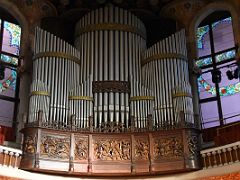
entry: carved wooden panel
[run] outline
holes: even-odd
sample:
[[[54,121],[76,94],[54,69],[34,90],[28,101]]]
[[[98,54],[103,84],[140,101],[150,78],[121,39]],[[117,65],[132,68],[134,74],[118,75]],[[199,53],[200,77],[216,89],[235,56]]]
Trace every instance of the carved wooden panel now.
[[[188,145],[189,155],[192,156],[196,156],[199,150],[198,145],[198,136],[193,134],[194,135],[189,136],[187,139]]]
[[[148,160],[149,158],[149,143],[148,139],[144,138],[135,138],[135,160]]]
[[[131,148],[130,140],[128,139],[99,139],[95,140],[93,145],[94,149],[94,159],[97,160],[107,160],[111,161],[116,160],[130,160],[130,146]]]
[[[106,92],[111,93],[109,92],[118,93],[130,93],[130,86],[128,81],[95,81],[91,84],[93,85],[92,90],[93,93],[101,93]]]
[[[179,136],[175,136],[173,137],[167,137],[155,138],[154,141],[154,158],[155,160],[162,159],[173,159],[178,158],[183,156],[183,145],[182,138]]]
[[[24,138],[23,148],[23,152],[26,153],[32,154],[36,152],[36,146],[37,142],[36,142],[37,140],[36,135],[26,135]]]
[[[87,137],[83,138],[77,137],[75,137],[75,146],[74,150],[75,160],[87,160],[88,158],[88,141]]]
[[[46,134],[42,134],[41,138],[40,151],[40,156],[43,157],[61,159],[69,159],[70,147],[70,137],[68,136],[60,135]]]

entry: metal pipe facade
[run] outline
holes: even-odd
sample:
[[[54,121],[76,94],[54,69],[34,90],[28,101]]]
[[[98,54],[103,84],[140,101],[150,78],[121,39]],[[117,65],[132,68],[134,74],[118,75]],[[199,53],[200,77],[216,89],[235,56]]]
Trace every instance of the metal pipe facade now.
[[[163,129],[175,127],[182,123],[182,117],[180,113],[184,113],[184,121],[190,123],[194,123],[191,89],[189,82],[187,56],[185,34],[183,30],[157,43],[148,49],[146,47],[146,31],[143,23],[134,15],[127,11],[120,8],[109,5],[108,6],[92,11],[79,20],[76,26],[76,34],[75,45],[77,49],[53,35],[39,28],[36,29],[33,68],[33,82],[31,88],[31,92],[29,114],[29,122],[36,122],[38,110],[42,110],[44,114],[44,121],[52,125],[59,127],[69,127],[69,125],[76,130],[89,130],[90,122],[93,124],[92,130],[99,131],[108,127],[120,127],[121,131],[132,129],[139,131],[150,130],[149,124],[153,125],[157,129]]]
[[[135,16],[129,12],[120,8],[110,5],[91,12],[84,16],[76,25],[76,37],[75,44],[81,54],[81,64],[82,68],[80,78],[82,82],[86,81],[86,77],[93,76],[93,82],[112,82],[114,87],[114,82],[128,81],[134,77],[134,81],[140,81],[140,72],[141,52],[145,49],[146,45],[145,37],[146,31],[142,22]],[[101,91],[103,92],[93,93],[94,101],[94,127],[99,127],[104,126],[109,123],[121,124],[125,127],[129,127],[129,94],[121,92]],[[135,92],[131,92],[131,96],[137,93]],[[135,85],[131,84],[136,89],[133,91],[137,91]]]
[[[151,47],[144,53],[142,62],[143,70],[143,83],[152,89],[155,97],[154,112],[154,123],[155,127],[162,129],[174,127],[180,124],[180,111],[184,112],[185,116],[185,121],[193,123],[193,109],[191,95],[191,88],[189,84],[187,56],[185,34],[184,29],[163,40],[156,44]]]
[[[77,87],[79,83],[79,63],[80,55],[78,51],[72,46],[62,40],[51,34],[39,28],[36,28],[36,33],[34,54],[33,61],[33,82],[31,88],[32,94],[30,101],[30,112],[34,111],[35,113],[39,110],[45,110],[46,118],[47,123],[59,127],[63,127],[67,125],[68,114],[69,108],[68,102],[69,90]],[[29,115],[29,121],[35,121],[35,119]],[[38,107],[34,109],[31,105],[33,103]],[[47,96],[49,93],[50,99],[47,97],[40,97],[43,96]],[[34,99],[38,98],[38,100]]]

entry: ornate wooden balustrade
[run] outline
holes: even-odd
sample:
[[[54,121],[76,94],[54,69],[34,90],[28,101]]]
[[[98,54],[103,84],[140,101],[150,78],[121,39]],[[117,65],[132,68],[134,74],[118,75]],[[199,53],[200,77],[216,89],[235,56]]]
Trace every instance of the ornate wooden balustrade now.
[[[226,165],[235,163],[239,163],[240,157],[240,141],[237,142],[223,146],[222,146],[201,151],[201,155],[204,169],[216,167]]]
[[[21,160],[22,152],[21,150],[16,149],[8,147],[2,146],[0,144],[0,165],[8,167],[17,168],[18,168]]]
[[[31,128],[27,127],[22,131],[24,135],[23,156],[21,163],[20,168],[29,170],[53,172],[64,172],[73,174],[90,175],[118,175],[131,175],[154,174],[172,172],[180,172],[199,169],[198,158],[198,154],[199,150],[198,145],[198,131],[194,129],[180,129],[163,131],[118,133],[103,133],[69,132],[60,130],[56,130],[38,127]]]

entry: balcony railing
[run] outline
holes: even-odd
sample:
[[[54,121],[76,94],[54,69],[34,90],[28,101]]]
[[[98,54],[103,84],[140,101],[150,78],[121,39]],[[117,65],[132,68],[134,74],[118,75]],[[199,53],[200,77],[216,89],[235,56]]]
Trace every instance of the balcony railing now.
[[[205,169],[217,167],[231,164],[239,162],[240,152],[240,141],[237,142],[223,146],[218,147],[209,149],[203,150],[200,152],[201,154],[203,165],[203,169]]]
[[[22,154],[22,150],[12,148],[4,146],[1,146],[0,144],[0,165],[7,167],[16,168],[18,168],[20,163]]]

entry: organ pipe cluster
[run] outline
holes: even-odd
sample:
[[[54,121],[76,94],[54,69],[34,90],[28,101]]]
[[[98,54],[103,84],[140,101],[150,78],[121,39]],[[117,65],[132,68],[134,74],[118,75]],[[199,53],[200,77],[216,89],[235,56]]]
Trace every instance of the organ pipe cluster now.
[[[147,49],[146,44],[146,32],[144,24],[133,14],[120,8],[110,5],[93,11],[92,11],[79,20],[76,26],[75,43],[74,47],[55,36],[39,28],[36,28],[35,45],[33,63],[33,81],[31,86],[31,90],[29,114],[28,122],[33,122],[37,120],[37,114],[39,110],[43,111],[43,117],[45,125],[53,125],[57,127],[68,127],[71,118],[71,124],[77,129],[88,129],[91,123],[95,130],[99,129],[108,125],[120,126],[124,129],[129,129],[130,126],[136,129],[147,129],[151,121],[154,127],[159,128],[169,126],[174,126],[180,122],[180,112],[184,112],[186,115],[185,121],[193,123],[193,115],[191,93],[191,88],[189,84],[186,45],[184,31],[181,31]]]

